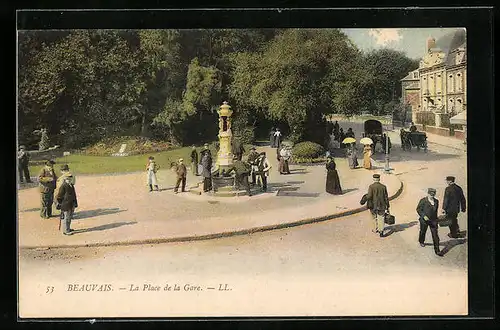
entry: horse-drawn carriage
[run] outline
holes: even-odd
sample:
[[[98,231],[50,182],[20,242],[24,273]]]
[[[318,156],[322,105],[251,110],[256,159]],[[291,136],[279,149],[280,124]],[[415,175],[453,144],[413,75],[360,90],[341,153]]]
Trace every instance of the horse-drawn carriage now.
[[[416,147],[418,152],[420,149],[424,149],[425,152],[427,152],[427,137],[425,132],[413,131],[407,131],[401,128],[400,132],[401,144],[403,151],[411,151],[412,147]]]
[[[377,120],[366,120],[364,123],[364,130],[363,137],[369,137],[373,142],[373,150],[376,151],[376,147],[380,142],[382,152],[386,152],[386,142],[388,142],[388,149],[389,153],[391,148],[391,143],[390,138],[383,133],[383,127],[381,122]]]

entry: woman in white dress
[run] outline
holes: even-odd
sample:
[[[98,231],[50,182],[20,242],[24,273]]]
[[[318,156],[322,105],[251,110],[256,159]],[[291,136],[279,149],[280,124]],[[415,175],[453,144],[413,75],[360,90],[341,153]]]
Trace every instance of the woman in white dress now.
[[[153,187],[154,185],[156,191],[159,191],[156,173],[159,168],[159,167],[154,160],[154,159],[153,155],[148,158],[148,163],[146,167],[147,175],[147,186],[148,184],[150,190],[148,191],[152,192],[153,191]]]

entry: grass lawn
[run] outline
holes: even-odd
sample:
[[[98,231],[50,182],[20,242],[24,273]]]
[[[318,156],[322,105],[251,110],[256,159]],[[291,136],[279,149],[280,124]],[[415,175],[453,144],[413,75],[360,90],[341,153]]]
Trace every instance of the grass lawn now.
[[[93,156],[74,154],[54,159],[55,163],[54,168],[57,176],[60,174],[60,166],[63,164],[68,164],[71,170],[75,175],[86,174],[126,173],[130,172],[145,171],[149,156],[154,156],[157,164],[163,169],[170,168],[170,164],[176,161],[180,158],[183,158],[186,165],[190,164],[191,147],[183,147],[155,153],[120,157],[108,156]],[[31,176],[37,176],[43,165],[39,163],[30,164],[29,168]],[[214,144],[210,144],[210,148],[215,162],[216,158],[216,153]],[[246,153],[250,150],[250,145],[245,145]],[[197,148],[197,151],[200,152],[202,148]]]

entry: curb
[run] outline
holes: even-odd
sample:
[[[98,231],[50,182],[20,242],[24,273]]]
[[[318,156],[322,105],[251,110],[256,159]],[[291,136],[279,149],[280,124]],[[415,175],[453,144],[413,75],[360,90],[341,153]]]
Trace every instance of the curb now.
[[[60,245],[40,247],[41,246],[20,246],[18,250],[41,250],[65,248],[98,247],[121,246],[154,244],[196,241],[207,240],[234,236],[245,235],[273,230],[288,228],[325,221],[360,213],[368,209],[365,205],[357,208],[329,215],[318,217],[299,220],[287,223],[257,227],[233,231],[201,235],[174,237],[168,238],[148,239],[128,241],[118,242],[80,244],[74,245]],[[400,179],[400,186],[394,195],[389,197],[389,201],[393,200],[400,196],[403,190],[404,186],[403,182]]]

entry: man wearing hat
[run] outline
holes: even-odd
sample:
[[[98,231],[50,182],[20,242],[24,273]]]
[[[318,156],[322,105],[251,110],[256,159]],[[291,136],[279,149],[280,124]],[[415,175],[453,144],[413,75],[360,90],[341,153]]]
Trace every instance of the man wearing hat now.
[[[29,166],[29,153],[25,150],[25,146],[21,145],[19,148],[18,155],[18,167],[20,182],[23,183],[23,173],[25,179],[27,183],[31,183],[32,182],[30,176],[29,169],[28,164]]]
[[[457,217],[459,212],[466,212],[466,200],[463,191],[461,187],[455,184],[455,177],[451,176],[447,176],[446,179],[448,186],[445,190],[443,201],[443,213],[445,213],[447,218],[451,221],[451,225],[449,226],[450,232],[448,235],[451,238],[459,238],[459,227]]]
[[[385,213],[389,211],[389,203],[388,194],[386,186],[380,183],[380,174],[373,174],[373,179],[374,183],[369,186],[367,196],[368,203],[373,218],[374,224],[374,228],[371,232],[379,233],[380,237],[383,237],[384,225],[384,217]]]
[[[183,163],[183,158],[179,158],[177,166],[176,169],[177,179],[176,184],[174,189],[174,193],[178,193],[178,189],[181,183],[182,183],[182,192],[185,192],[186,180],[187,171],[186,167]]]
[[[42,218],[49,219],[52,215],[52,207],[54,196],[54,191],[56,187],[56,183],[57,177],[54,171],[53,166],[55,162],[51,160],[47,160],[45,166],[41,170],[38,176],[39,185],[41,196],[41,210],[40,214]]]
[[[254,146],[253,145],[250,149],[250,153],[248,154],[247,161],[251,166],[251,171],[252,185],[255,185],[256,183],[256,177],[258,170],[258,165],[257,160],[259,156],[259,154]]]
[[[439,201],[435,197],[436,193],[436,189],[432,188],[428,188],[427,194],[428,195],[420,200],[416,209],[419,216],[420,229],[419,236],[419,242],[421,247],[425,247],[425,238],[428,226],[431,231],[435,254],[442,257],[443,255],[439,248],[438,224],[437,221],[438,220],[437,213],[439,206]]]
[[[76,181],[76,177],[70,172],[70,169],[68,164],[65,164],[60,167],[61,172],[61,176],[57,179],[56,183],[56,187],[58,187],[57,192],[55,195],[58,195],[60,188],[61,190],[62,185],[67,177],[69,177],[72,185],[75,185]],[[60,217],[62,220],[63,216],[63,212],[61,212]]]
[[[61,212],[63,216],[61,220],[63,222],[62,229],[64,235],[71,235],[72,231],[70,228],[71,221],[73,217],[74,211],[78,206],[75,188],[72,182],[72,175],[70,174],[65,176],[62,185],[59,190],[57,196],[57,208],[60,208]]]
[[[267,158],[265,152],[261,152],[258,157],[256,163],[257,161],[258,172],[261,178],[262,182],[262,188],[263,192],[267,192],[267,178],[269,175],[269,171],[272,167]]]

